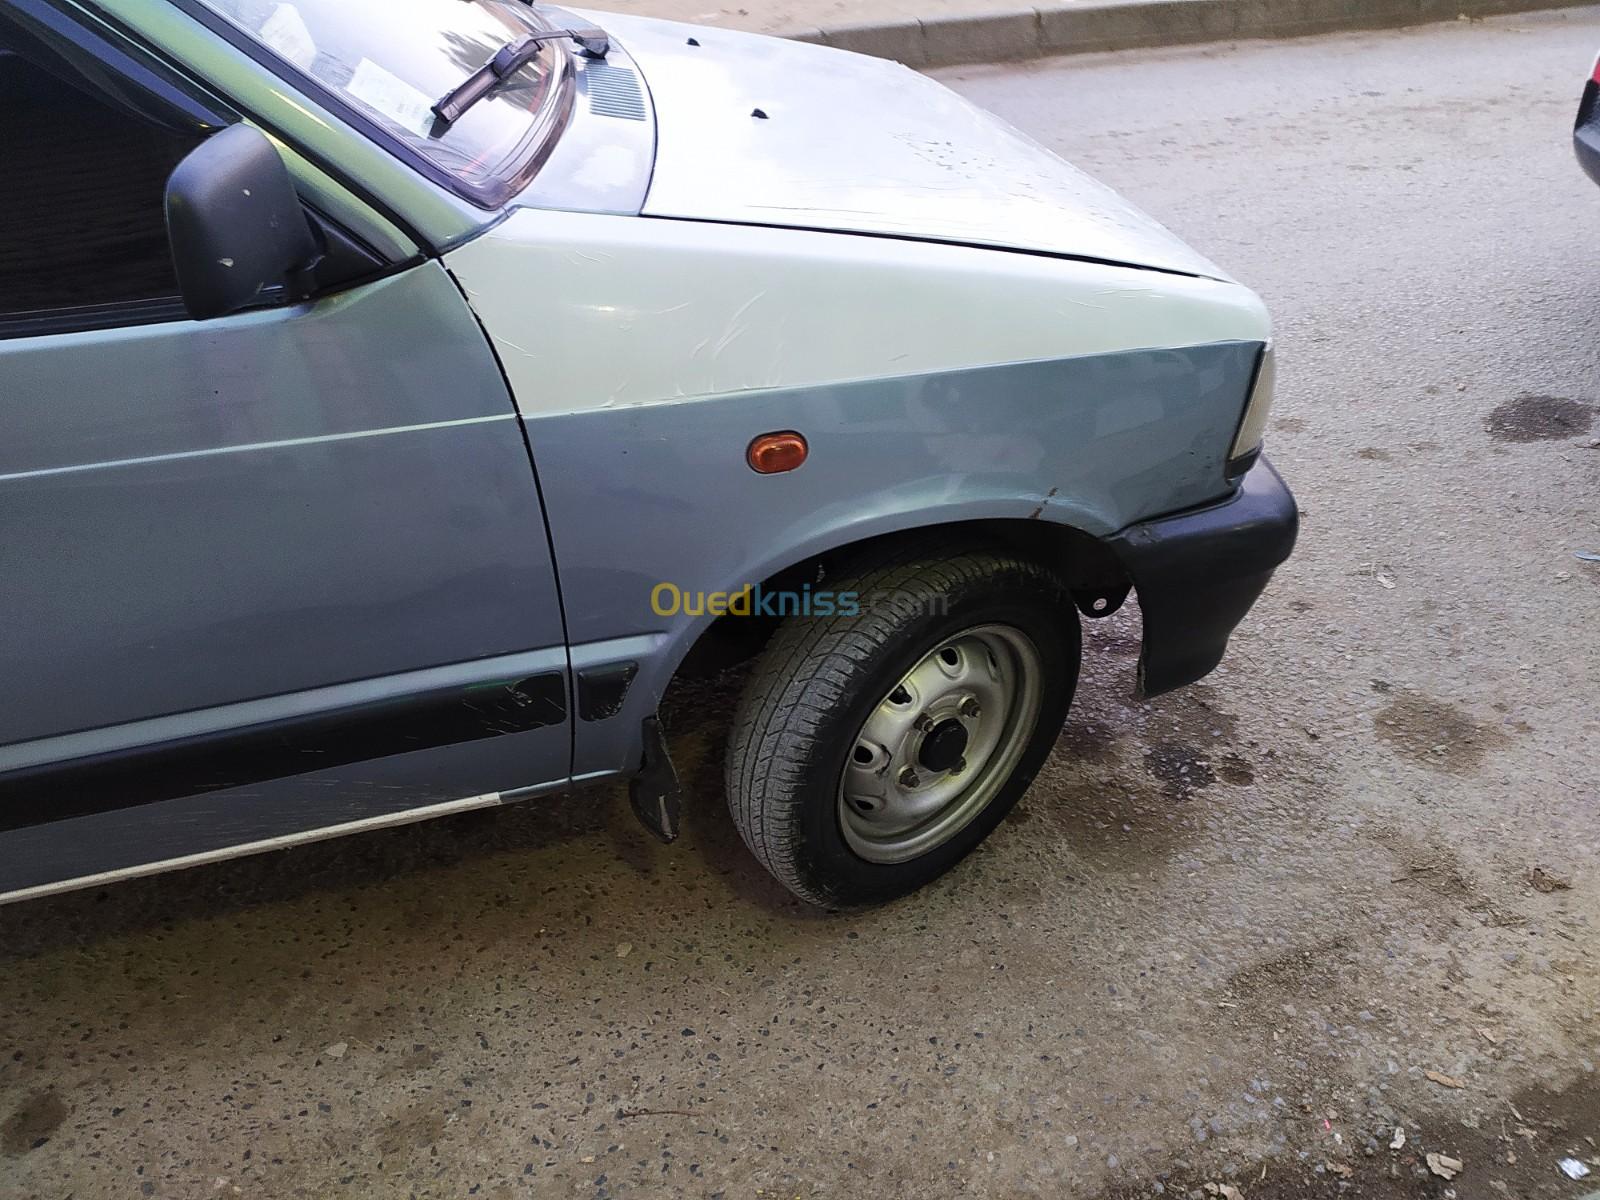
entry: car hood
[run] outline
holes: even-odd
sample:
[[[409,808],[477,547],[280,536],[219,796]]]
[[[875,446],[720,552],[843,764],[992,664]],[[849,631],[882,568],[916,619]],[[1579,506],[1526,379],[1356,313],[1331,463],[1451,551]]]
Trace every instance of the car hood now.
[[[955,243],[1104,261],[1222,279],[1229,277],[1166,229],[1076,168],[936,82],[895,63],[799,42],[609,13],[587,14],[620,42],[639,65],[654,103],[657,125],[657,160],[642,212],[647,216],[812,229]]]

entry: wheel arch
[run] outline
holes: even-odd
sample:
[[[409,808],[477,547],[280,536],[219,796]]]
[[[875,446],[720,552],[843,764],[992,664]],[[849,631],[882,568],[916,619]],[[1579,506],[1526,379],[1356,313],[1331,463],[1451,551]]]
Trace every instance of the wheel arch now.
[[[607,581],[614,594],[677,577],[683,589],[731,595],[751,584],[771,589],[815,579],[818,571],[831,578],[915,539],[938,538],[957,550],[1009,548],[1063,571],[1086,613],[1090,596],[1109,601],[1092,615],[1109,614],[1127,591],[1127,577],[1102,538],[1114,527],[1097,500],[1051,493],[1048,487],[1026,494],[942,495],[920,480],[920,485],[850,503],[839,500],[818,509],[808,505],[786,514],[780,506],[735,523],[741,539],[712,544],[711,562],[685,563],[679,573],[645,574],[636,566],[626,578]],[[658,614],[654,629],[569,645],[577,698],[572,779],[579,783],[635,772],[642,762],[643,723],[664,710],[670,734],[673,693],[688,681],[705,678],[757,654],[777,627],[777,619],[687,614]],[[623,700],[592,719],[585,716],[585,680],[622,669],[629,679]]]
[[[863,535],[847,536],[772,565],[765,577],[746,581],[769,591],[786,590],[845,576],[913,544],[939,538],[947,541],[952,553],[972,548],[1005,549],[1047,566],[1062,575],[1087,608],[1091,597],[1120,594],[1129,584],[1121,564],[1101,539],[1075,526],[1036,517],[969,518],[916,523]],[[682,681],[703,678],[756,655],[772,635],[779,618],[722,615],[709,621],[687,638],[674,656],[666,689]]]

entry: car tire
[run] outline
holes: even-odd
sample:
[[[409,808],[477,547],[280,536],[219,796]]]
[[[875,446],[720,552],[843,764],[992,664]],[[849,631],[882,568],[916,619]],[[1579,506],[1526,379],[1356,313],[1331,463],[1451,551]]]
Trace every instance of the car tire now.
[[[1078,614],[1068,587],[1054,572],[1027,558],[984,550],[930,552],[928,547],[829,584],[836,615],[787,617],[759,657],[735,716],[726,763],[726,788],[734,821],[754,856],[795,896],[823,907],[842,908],[881,903],[914,891],[958,863],[991,832],[1026,790],[1058,737],[1076,687],[1080,653]],[[812,588],[813,613],[824,593]],[[852,592],[860,611],[848,612]]]

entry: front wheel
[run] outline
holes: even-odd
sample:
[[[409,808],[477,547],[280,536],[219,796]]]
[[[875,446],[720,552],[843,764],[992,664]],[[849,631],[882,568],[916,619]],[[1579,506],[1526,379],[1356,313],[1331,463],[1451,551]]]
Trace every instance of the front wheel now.
[[[975,551],[946,557],[911,557],[834,584],[839,609],[857,614],[787,620],[764,650],[736,714],[727,764],[729,805],[744,840],[763,865],[801,899],[831,907],[871,904],[903,895],[936,878],[975,848],[1025,792],[1060,732],[1075,688],[1079,658],[1078,618],[1070,592],[1059,578],[1038,564],[1006,554]]]

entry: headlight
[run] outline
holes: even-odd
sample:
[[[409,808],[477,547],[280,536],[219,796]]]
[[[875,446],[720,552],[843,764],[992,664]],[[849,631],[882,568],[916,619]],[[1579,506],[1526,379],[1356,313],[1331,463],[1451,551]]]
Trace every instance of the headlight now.
[[[1230,461],[1241,459],[1259,449],[1272,403],[1275,379],[1275,360],[1272,346],[1269,342],[1263,349],[1252,389],[1236,437],[1229,455]]]

